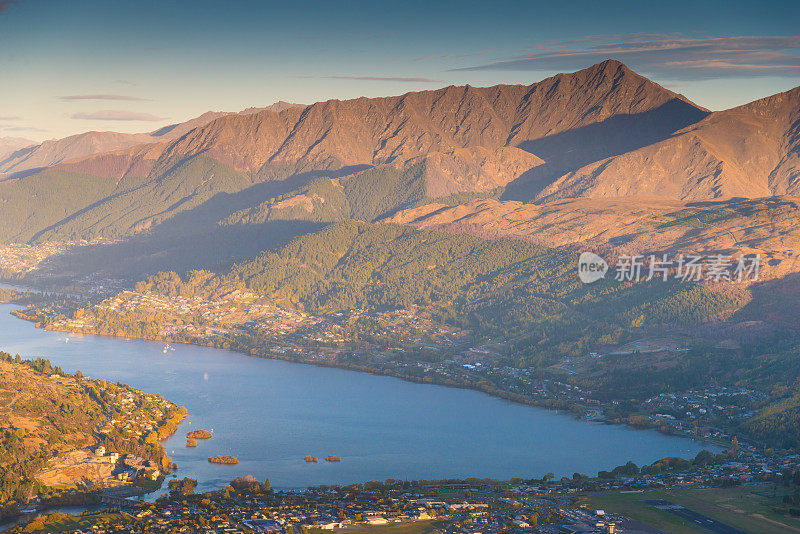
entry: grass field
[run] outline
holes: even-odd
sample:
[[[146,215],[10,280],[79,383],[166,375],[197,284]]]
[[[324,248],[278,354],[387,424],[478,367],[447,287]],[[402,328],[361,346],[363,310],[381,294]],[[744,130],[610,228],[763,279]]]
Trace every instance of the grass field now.
[[[51,534],[79,530],[84,530],[89,531],[93,526],[97,525],[101,527],[104,525],[116,524],[131,519],[131,516],[122,512],[108,511],[103,511],[80,516],[55,512],[41,518],[37,518],[24,527],[16,527],[15,532],[42,532]]]
[[[785,488],[777,487],[776,497],[773,496],[774,485],[766,485],[719,489],[654,490],[635,493],[605,492],[585,495],[582,499],[590,508],[607,509],[641,521],[670,533],[681,534],[707,533],[708,531],[688,521],[649,505],[645,500],[662,499],[675,503],[749,533],[800,534],[800,519],[790,517],[772,512],[771,507],[778,504],[782,495],[786,493]]]

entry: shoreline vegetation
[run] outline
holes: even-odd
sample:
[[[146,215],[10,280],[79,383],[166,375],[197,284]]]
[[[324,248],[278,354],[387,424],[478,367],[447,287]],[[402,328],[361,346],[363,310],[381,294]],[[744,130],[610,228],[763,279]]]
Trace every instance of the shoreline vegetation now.
[[[278,353],[229,339],[211,341],[204,339],[178,338],[174,336],[121,334],[106,332],[85,332],[43,324],[39,317],[26,314],[24,310],[12,310],[11,314],[20,319],[34,323],[35,327],[44,330],[112,338],[164,343],[177,343],[230,351],[253,357],[345,370],[395,378],[410,382],[476,391],[514,403],[556,411],[565,415],[570,415],[579,420],[589,420],[573,411],[568,403],[554,399],[540,399],[499,389],[486,382],[474,383],[465,383],[433,376],[420,377],[390,369],[333,360],[311,360]],[[605,417],[596,420],[607,424],[626,425],[638,430],[651,429],[670,435],[676,435],[664,431],[660,427],[643,425],[640,418],[609,418]],[[699,442],[729,448],[729,443],[698,436],[686,435],[677,435]]]
[[[391,376],[409,381],[470,389],[521,404],[568,411],[584,419],[624,424],[692,437],[717,437],[725,441],[742,434],[763,438],[780,448],[795,438],[770,418],[767,431],[748,427],[729,417],[701,417],[693,431],[640,409],[644,401],[661,393],[735,384],[740,370],[735,358],[718,350],[706,322],[729,316],[748,302],[749,295],[741,286],[718,287],[696,283],[606,280],[591,286],[581,285],[573,273],[578,254],[518,240],[488,240],[474,236],[344,221],[296,239],[280,249],[267,250],[221,274],[208,271],[160,272],[96,303],[76,302],[34,306],[15,314],[49,330],[215,347],[256,356]],[[640,347],[620,353],[618,348],[661,336],[671,337],[650,363],[638,357]],[[763,392],[755,377],[742,387]],[[745,409],[756,404],[748,389]],[[742,356],[759,365],[753,353]]]
[[[333,224],[219,273],[209,271],[161,272],[90,305],[81,300],[33,306],[16,314],[50,330],[216,347],[255,356],[391,376],[409,381],[470,389],[522,404],[572,412],[582,419],[627,424],[695,438],[716,438],[728,446],[733,435],[754,437],[782,450],[796,447],[797,433],[780,421],[783,413],[740,419],[749,409],[763,409],[762,396],[787,397],[793,384],[787,380],[785,391],[765,389],[759,343],[735,340],[750,333],[713,325],[739,311],[752,297],[743,286],[609,279],[592,286],[581,285],[573,273],[578,254],[517,240],[495,240],[397,226],[349,222]],[[688,411],[676,405],[666,412],[643,409],[645,401],[658,395],[710,387],[747,389],[720,410],[707,410],[704,416],[672,424]],[[791,366],[791,338],[787,338],[778,357],[781,366]],[[749,365],[744,382],[740,362]]]
[[[228,465],[235,465],[239,463],[239,459],[233,456],[220,455],[216,455],[208,458],[208,462],[213,464]]]
[[[192,342],[185,340],[170,340],[170,342],[178,342],[202,346],[209,346],[243,353],[255,357],[261,357],[287,361],[295,363],[303,363],[326,367],[338,368],[387,376],[392,376],[409,381],[423,383],[427,383],[475,390],[514,402],[541,407],[545,407],[549,409],[557,409],[571,413],[575,416],[581,417],[574,412],[569,412],[568,408],[560,408],[553,406],[548,406],[534,400],[526,398],[521,400],[513,398],[507,398],[506,395],[493,393],[471,385],[464,385],[449,383],[440,383],[435,380],[419,380],[418,377],[412,377],[398,376],[398,374],[390,373],[385,370],[372,370],[368,368],[359,369],[356,365],[341,365],[336,362],[322,361],[310,361],[288,357],[281,355],[267,355],[253,354],[252,350],[244,350],[248,348],[243,345],[239,346],[234,346],[230,344],[230,340],[225,340],[229,346],[222,346],[222,343],[212,344],[205,342]],[[687,461],[675,458],[673,459],[667,459],[654,463],[647,471],[642,466],[641,473],[650,472],[654,473],[661,469],[671,470],[679,468],[672,466],[672,461],[686,463]],[[714,464],[726,461],[730,461],[734,458],[729,452],[718,455],[711,455]],[[226,457],[236,461],[231,463],[225,462],[212,461],[212,458],[227,458],[220,455],[215,457],[209,457],[208,462],[213,463],[234,465],[239,460],[233,457]],[[609,476],[614,476],[620,468],[616,468],[614,471],[607,473],[602,471],[599,476],[599,480],[604,480]],[[688,464],[701,463],[698,459],[702,456],[702,452],[693,460],[688,460]],[[156,339],[142,339],[148,341],[163,341]],[[610,422],[619,423],[622,421],[607,421]],[[642,427],[627,423],[637,428]],[[695,438],[699,441],[709,441],[699,439]],[[122,337],[120,336],[106,336],[109,337]],[[87,334],[90,335],[100,335],[98,334]],[[705,450],[704,454],[709,455]],[[330,461],[326,457],[325,461]],[[671,462],[665,463],[666,460]]]

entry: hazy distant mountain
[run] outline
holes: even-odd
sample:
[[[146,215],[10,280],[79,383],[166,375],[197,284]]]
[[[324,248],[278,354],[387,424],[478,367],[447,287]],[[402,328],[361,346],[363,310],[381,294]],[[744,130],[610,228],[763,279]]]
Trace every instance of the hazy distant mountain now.
[[[229,113],[223,112],[219,112],[209,111],[193,119],[180,123],[169,125],[149,133],[151,137],[162,140],[169,141],[179,138],[191,130],[197,127],[202,126]]]
[[[76,159],[103,153],[118,151],[150,143],[175,141],[193,129],[207,124],[212,121],[230,113],[209,111],[193,119],[163,127],[150,133],[132,134],[113,132],[88,132],[54,140],[49,140],[42,143],[28,142],[16,148],[29,147],[29,150],[12,155],[12,151],[4,151],[3,142],[0,142],[0,176],[33,171]],[[301,106],[280,101],[267,108],[252,108],[242,111],[243,114],[249,114],[265,109],[284,109]]]
[[[45,141],[38,145],[30,147],[26,150],[15,153],[0,163],[0,172],[9,174],[41,169],[54,165],[66,160],[103,152],[122,149],[152,141],[150,134],[128,134],[112,132],[86,132],[61,139]]]
[[[244,115],[267,111],[279,112],[288,109],[305,107],[305,105],[279,101],[269,106],[261,108],[251,107],[235,113],[227,112],[217,112],[209,111],[193,119],[180,123],[164,127],[155,131],[150,133],[151,136],[164,140],[171,141],[179,138],[195,128],[203,126],[220,117],[233,114]]]
[[[17,137],[0,137],[0,161],[1,161],[16,151],[38,144],[34,141]]]

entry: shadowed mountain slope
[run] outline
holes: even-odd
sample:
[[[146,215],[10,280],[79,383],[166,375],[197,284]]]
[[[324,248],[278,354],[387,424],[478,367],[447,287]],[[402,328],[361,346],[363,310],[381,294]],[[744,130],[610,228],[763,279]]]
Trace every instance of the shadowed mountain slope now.
[[[546,199],[583,196],[593,198],[644,195],[684,200],[695,200],[738,197],[760,197],[774,195],[797,195],[800,191],[800,87],[732,109],[714,113],[666,139],[627,153],[597,161],[564,175],[541,192],[539,199]]]
[[[764,274],[772,277],[800,271],[800,230],[796,223],[800,215],[800,203],[797,197],[776,197],[764,199],[691,202],[650,198],[566,199],[540,204],[484,199],[453,206],[434,203],[396,213],[388,222],[483,236],[507,238],[521,238],[549,246],[568,246],[582,250],[593,250],[613,255],[617,253],[650,255],[662,253],[715,255],[759,254],[762,258]]]
[[[520,149],[539,155],[530,145],[534,141],[603,122],[617,116],[633,117],[669,107],[668,125],[660,124],[659,117],[647,117],[636,130],[648,132],[647,141],[662,137],[703,117],[707,113],[685,99],[638,75],[617,61],[610,60],[577,72],[559,75],[531,85],[503,85],[484,88],[452,86],[432,91],[414,92],[392,97],[319,102],[304,109],[278,113],[262,112],[252,116],[228,116],[193,132],[170,147],[163,157],[174,160],[203,152],[242,171],[257,172],[266,165],[299,169],[333,169],[346,166],[391,164],[401,168],[423,157],[433,161],[471,159],[479,147],[488,155],[501,148]],[[440,187],[434,177],[429,185],[434,190]],[[514,150],[506,150],[502,156],[506,161]],[[494,180],[501,185],[505,177]]]
[[[327,177],[326,195],[300,190],[275,197],[249,196],[251,205],[239,209],[240,221],[227,212],[217,214],[229,224],[291,218],[321,221],[353,218],[373,220],[431,198],[485,193],[524,182],[534,172],[538,181],[569,161],[576,165],[662,138],[706,115],[705,111],[611,59],[578,72],[558,75],[531,85],[505,85],[483,88],[453,86],[431,91],[414,92],[394,97],[332,100],[305,106],[285,104],[216,117],[207,114],[196,121],[211,121],[192,129],[186,124],[142,135],[142,143],[68,161],[54,143],[47,161],[64,160],[41,177],[35,173],[0,185],[0,199],[9,209],[1,240],[39,240],[118,237],[144,232],[183,211],[196,208],[218,193],[234,194],[260,183],[297,175]],[[58,208],[45,218],[34,190],[47,184]],[[631,135],[611,135],[623,123]],[[92,145],[92,133],[72,142]],[[182,134],[170,144],[151,141]],[[44,144],[29,157],[44,157]],[[276,201],[280,208],[299,206],[303,209],[274,211]],[[138,142],[127,137],[118,137],[118,144]],[[75,199],[71,187],[82,191]]]

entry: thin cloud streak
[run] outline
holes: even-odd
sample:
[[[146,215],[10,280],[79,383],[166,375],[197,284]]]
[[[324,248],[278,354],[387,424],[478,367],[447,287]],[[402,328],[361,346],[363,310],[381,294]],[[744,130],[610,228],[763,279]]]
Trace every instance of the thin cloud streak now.
[[[122,121],[147,121],[154,122],[168,120],[163,117],[158,117],[148,113],[135,112],[116,110],[103,110],[94,112],[82,112],[71,115],[72,119],[89,120]]]
[[[436,55],[434,54],[430,54],[409,59],[412,62],[417,62],[431,60],[435,60],[455,58],[464,58],[474,56],[478,56],[492,54],[495,50],[481,50],[483,51],[464,53],[456,53],[440,54]]]
[[[22,120],[22,117],[18,116],[0,116],[0,121],[18,121]]]
[[[629,33],[625,34],[601,35],[592,35],[576,39],[560,40],[556,39],[540,41],[533,46],[517,50],[523,52],[545,49],[552,49],[556,47],[573,44],[586,43],[597,43],[613,41],[629,41],[633,42],[647,40],[654,40],[680,38],[681,33]]]
[[[363,76],[323,76],[322,78],[330,79],[349,80],[376,81],[401,82],[411,82],[434,83],[439,83],[443,82],[440,80],[422,77],[385,77]]]
[[[462,71],[501,70],[532,71],[565,70],[579,68],[611,58],[617,59],[641,71],[667,78],[678,80],[694,80],[748,76],[797,77],[800,73],[800,56],[795,51],[800,48],[800,36],[742,36],[721,38],[668,38],[648,39],[634,38],[587,47],[563,48],[527,49],[533,53],[517,56],[498,58],[487,64],[455,69]]]
[[[434,79],[423,77],[389,77],[367,76],[334,75],[328,76],[299,75],[292,75],[291,78],[298,79],[329,79],[344,80],[367,81],[401,82],[406,83],[410,82],[425,83],[443,83],[443,80]]]
[[[126,95],[112,94],[82,94],[78,95],[68,95],[59,97],[60,100],[67,101],[77,101],[90,100],[94,101],[98,100],[109,101],[149,101],[149,99]]]
[[[19,126],[4,126],[0,127],[5,131],[18,131],[23,132],[21,131],[34,132],[46,132],[50,130],[35,127]]]

